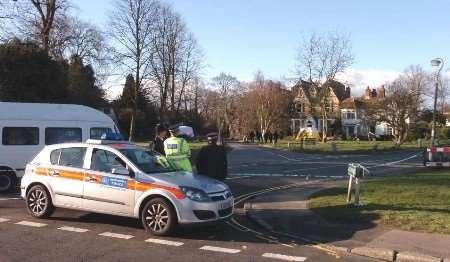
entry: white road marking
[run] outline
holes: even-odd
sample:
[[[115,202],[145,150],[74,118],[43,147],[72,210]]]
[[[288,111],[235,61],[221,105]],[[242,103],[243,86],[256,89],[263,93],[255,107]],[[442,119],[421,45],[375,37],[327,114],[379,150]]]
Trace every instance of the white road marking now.
[[[252,176],[247,175],[245,176],[232,176],[225,179],[228,180],[242,179],[247,178]]]
[[[22,222],[18,222],[14,224],[27,226],[34,227],[42,227],[47,226],[47,224],[34,222],[28,221],[20,221]]]
[[[4,218],[0,218],[0,223],[2,222],[6,222],[11,220],[10,219]]]
[[[0,201],[15,200],[21,200],[21,198],[0,198]]]
[[[289,261],[305,261],[307,259],[306,257],[290,256],[280,254],[270,253],[264,253],[262,256],[262,257],[269,258],[284,260]]]
[[[420,154],[416,154],[414,155],[413,155],[409,157],[395,161],[381,164],[368,167],[368,169],[379,167],[386,166],[395,165],[395,164],[403,162],[414,158],[418,156]]]
[[[219,252],[233,254],[239,253],[242,250],[237,249],[221,248],[223,247],[207,246],[208,245],[201,247],[200,250],[204,250],[216,252]]]
[[[114,238],[127,239],[127,240],[132,238],[135,236],[129,235],[120,234],[108,232],[105,232],[98,235],[103,236],[110,237]]]
[[[80,233],[84,233],[90,230],[86,229],[80,228],[65,226],[62,227],[58,228],[60,230],[74,232]]]
[[[151,238],[144,241],[146,242],[160,244],[164,245],[175,246],[181,246],[185,243],[181,242],[172,241],[160,239],[158,239]]]

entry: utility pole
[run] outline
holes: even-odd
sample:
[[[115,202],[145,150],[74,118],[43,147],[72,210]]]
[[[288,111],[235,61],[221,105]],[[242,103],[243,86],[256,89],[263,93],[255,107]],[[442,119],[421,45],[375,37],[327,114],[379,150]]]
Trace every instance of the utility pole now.
[[[437,107],[437,99],[439,84],[440,77],[440,73],[443,67],[444,62],[442,58],[436,58],[432,60],[431,61],[431,65],[434,67],[439,67],[435,77],[435,91],[434,95],[433,116],[432,125],[431,136],[430,147],[433,147],[435,142],[436,131],[436,127]]]

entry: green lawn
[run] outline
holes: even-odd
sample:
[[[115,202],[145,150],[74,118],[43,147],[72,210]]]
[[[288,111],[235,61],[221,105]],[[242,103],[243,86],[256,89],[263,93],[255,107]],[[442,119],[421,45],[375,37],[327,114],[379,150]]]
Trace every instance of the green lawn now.
[[[366,206],[357,208],[346,204],[346,185],[321,191],[313,195],[308,202],[309,208],[331,222],[346,224],[374,222],[400,229],[423,232],[450,234],[450,169],[436,170],[409,175],[371,179],[363,182],[362,187],[362,201]]]
[[[383,151],[394,150],[406,150],[419,149],[418,145],[416,141],[407,142],[401,145],[399,149],[394,149],[394,142],[390,141],[336,141],[336,147],[338,153],[362,153]],[[288,142],[300,142],[289,139],[285,139],[278,141],[277,145],[269,144],[260,144],[267,147],[270,147],[280,149],[288,149],[294,151],[308,152],[315,153],[331,153],[332,151],[331,141],[325,143],[319,142],[314,145],[303,145],[303,150],[300,146],[300,144],[292,144],[288,148]],[[428,145],[428,141],[422,140],[422,147],[426,147]],[[439,141],[443,144],[449,144],[449,140],[445,141]]]

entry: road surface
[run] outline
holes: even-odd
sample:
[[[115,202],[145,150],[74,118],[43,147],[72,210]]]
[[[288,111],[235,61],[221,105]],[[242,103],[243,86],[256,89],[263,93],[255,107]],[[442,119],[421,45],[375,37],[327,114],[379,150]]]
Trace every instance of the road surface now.
[[[34,219],[27,214],[24,203],[17,194],[0,195],[0,262],[19,261],[178,261],[357,261],[373,261],[362,257],[341,257],[335,252],[308,242],[271,235],[248,220],[242,210],[245,201],[253,196],[263,194],[274,194],[278,190],[294,186],[299,188],[329,180],[345,178],[348,162],[363,163],[375,175],[393,175],[406,172],[420,168],[421,162],[417,152],[408,151],[374,154],[338,155],[303,154],[262,148],[251,145],[232,144],[233,148],[229,156],[229,168],[230,176],[227,182],[230,186],[236,199],[236,213],[232,220],[202,227],[185,227],[172,237],[155,237],[146,233],[136,219],[61,209],[58,209],[51,218],[43,220]]]

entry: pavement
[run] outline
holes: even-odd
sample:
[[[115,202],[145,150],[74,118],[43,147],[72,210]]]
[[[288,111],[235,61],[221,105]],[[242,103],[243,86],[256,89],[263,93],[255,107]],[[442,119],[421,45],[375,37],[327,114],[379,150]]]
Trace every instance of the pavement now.
[[[155,237],[147,233],[136,219],[63,209],[59,209],[48,219],[35,219],[28,215],[24,204],[17,192],[9,195],[0,195],[0,261],[132,261],[141,260],[164,261],[210,261],[214,260],[229,261],[375,261],[373,259],[328,248],[327,243],[339,240],[349,240],[356,232],[351,235],[336,235],[334,230],[317,229],[318,232],[329,232],[330,240],[323,244],[312,239],[308,230],[298,232],[300,236],[275,233],[263,227],[246,214],[245,208],[247,201],[254,201],[269,196],[278,196],[284,192],[300,192],[317,189],[328,183],[345,178],[347,163],[352,162],[364,163],[374,174],[399,173],[420,168],[421,164],[416,152],[412,151],[391,152],[372,155],[326,155],[285,152],[249,145],[233,144],[233,149],[229,156],[230,177],[227,181],[236,199],[235,214],[232,219],[211,225],[183,227],[173,237]],[[301,209],[299,200],[296,194],[286,201],[287,194],[275,201],[265,201],[271,206],[261,206],[263,211],[278,208],[279,216],[288,218]],[[295,224],[293,220],[287,224]]]
[[[328,181],[312,184],[278,191],[255,197],[245,203],[245,211],[248,217],[273,234],[287,236],[323,245],[329,248],[338,250],[342,253],[350,253],[390,261],[450,261],[450,236],[446,235],[411,232],[388,228],[372,222],[362,223],[357,226],[329,223],[307,208],[307,201],[310,195],[325,188],[336,186],[337,181]],[[411,171],[407,168],[399,170],[395,168],[388,170],[378,170],[374,173],[380,175],[393,175]],[[396,166],[401,163],[393,161]],[[409,165],[415,166],[410,161]]]

